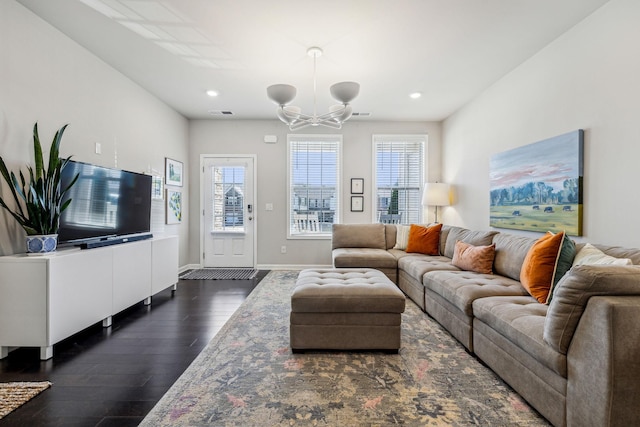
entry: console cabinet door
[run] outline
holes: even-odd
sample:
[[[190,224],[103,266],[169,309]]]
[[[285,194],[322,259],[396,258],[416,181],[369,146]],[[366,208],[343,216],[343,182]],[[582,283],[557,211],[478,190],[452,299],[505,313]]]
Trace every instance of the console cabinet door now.
[[[109,247],[113,252],[113,315],[139,302],[144,300],[150,296],[151,282],[151,240],[132,242]]]
[[[48,311],[47,300],[47,259],[29,259],[25,256],[21,258],[16,256],[0,259],[0,347],[19,346],[47,346],[48,335],[47,322]]]
[[[48,288],[49,312],[49,333],[48,346],[58,342],[110,316],[112,308],[112,255],[110,250],[102,248],[72,252],[63,256],[49,258],[49,284]]]
[[[168,237],[154,238],[152,242],[152,269],[151,271],[152,281],[151,296],[177,283],[178,281],[178,236],[166,236]]]

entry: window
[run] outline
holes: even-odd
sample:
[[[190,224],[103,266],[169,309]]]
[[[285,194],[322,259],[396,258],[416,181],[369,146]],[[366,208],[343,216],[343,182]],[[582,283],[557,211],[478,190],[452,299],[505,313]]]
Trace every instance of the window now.
[[[244,232],[244,198],[245,168],[240,166],[222,167],[224,166],[214,166],[212,169],[212,181],[213,218],[212,231],[217,232]]]
[[[374,154],[375,210],[374,222],[411,224],[412,223],[421,223],[423,208],[421,204],[424,169],[424,156],[427,135],[373,135]]]
[[[332,224],[339,222],[341,150],[342,137],[338,135],[288,135],[288,214],[288,238],[331,238]]]

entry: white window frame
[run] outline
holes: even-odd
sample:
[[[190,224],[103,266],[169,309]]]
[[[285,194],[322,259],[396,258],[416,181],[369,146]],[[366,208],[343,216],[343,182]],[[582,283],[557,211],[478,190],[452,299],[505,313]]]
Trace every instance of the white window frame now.
[[[418,196],[420,199],[418,202],[418,217],[413,220],[409,218],[402,218],[402,224],[417,223],[423,223],[424,219],[424,209],[421,204],[422,192],[425,180],[427,160],[428,134],[413,134],[409,135],[399,134],[390,135],[384,134],[374,134],[372,137],[372,175],[371,198],[372,222],[375,223],[379,222],[377,209],[378,193],[378,179],[377,181],[378,171],[377,158],[378,151],[377,147],[379,143],[401,142],[406,143],[414,143],[418,142],[422,144],[422,156],[421,160],[422,164],[419,173],[419,187]]]
[[[333,143],[337,143],[337,149],[336,186],[334,223],[340,223],[342,219],[342,156],[343,139],[341,134],[314,134],[310,135],[302,134],[289,134],[287,137],[287,221],[286,225],[287,229],[287,239],[300,239],[313,240],[317,239],[326,240],[331,240],[331,231],[319,232],[292,232],[292,208],[291,204],[292,198],[292,178],[291,174],[292,162],[292,145],[294,142],[311,141],[329,141]],[[307,198],[307,203],[311,202]]]

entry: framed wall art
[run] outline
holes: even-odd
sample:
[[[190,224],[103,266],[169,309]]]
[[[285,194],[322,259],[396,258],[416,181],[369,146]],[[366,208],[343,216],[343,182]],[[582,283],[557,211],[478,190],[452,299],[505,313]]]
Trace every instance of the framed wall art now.
[[[584,133],[582,129],[496,154],[490,160],[490,225],[494,227],[543,232],[550,231],[554,232],[565,231],[567,235],[582,236],[583,188],[583,155]]]
[[[351,196],[351,212],[363,212],[363,203],[364,197],[362,196]]]
[[[177,224],[181,223],[182,216],[183,210],[182,199],[182,195],[181,191],[166,189],[166,224]]]
[[[164,197],[164,190],[163,179],[161,176],[153,175],[152,178],[152,200],[162,200]]]
[[[165,158],[165,184],[169,186],[183,186],[183,163],[169,158]]]
[[[364,192],[364,179],[362,178],[351,178],[351,194],[363,194]]]

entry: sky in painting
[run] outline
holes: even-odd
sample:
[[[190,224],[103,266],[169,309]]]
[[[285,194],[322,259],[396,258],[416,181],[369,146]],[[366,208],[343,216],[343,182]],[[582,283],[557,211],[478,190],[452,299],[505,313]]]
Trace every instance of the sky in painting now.
[[[574,131],[566,134],[496,154],[491,158],[490,167],[490,186],[491,190],[513,187],[519,187],[529,182],[537,182],[541,181],[557,190],[563,189],[563,182],[567,179],[582,176],[582,171],[580,161],[579,131]]]

